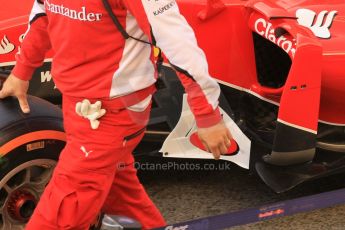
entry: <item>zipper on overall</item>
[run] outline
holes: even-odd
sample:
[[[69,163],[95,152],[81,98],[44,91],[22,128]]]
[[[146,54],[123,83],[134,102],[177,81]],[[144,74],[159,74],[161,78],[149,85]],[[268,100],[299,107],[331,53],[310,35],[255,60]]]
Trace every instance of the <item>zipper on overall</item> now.
[[[146,129],[146,127],[143,128],[132,134],[124,137],[123,144],[123,146],[125,146],[127,142],[137,137],[143,133]]]

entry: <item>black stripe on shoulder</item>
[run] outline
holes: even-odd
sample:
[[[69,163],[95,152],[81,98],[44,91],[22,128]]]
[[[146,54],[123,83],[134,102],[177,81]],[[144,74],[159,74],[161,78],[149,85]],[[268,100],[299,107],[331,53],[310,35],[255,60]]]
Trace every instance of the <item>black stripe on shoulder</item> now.
[[[37,0],[38,3],[43,4],[44,4],[42,0]]]
[[[172,64],[173,63],[170,63],[176,71],[177,71],[185,75],[190,78],[194,81],[195,81],[194,77],[187,71],[177,66]]]
[[[156,40],[153,33],[152,28],[150,25],[150,30],[151,38],[153,46],[156,46]]]
[[[30,25],[33,23],[39,18],[43,16],[47,16],[46,15],[45,13],[38,13],[40,14],[36,14],[30,22]]]

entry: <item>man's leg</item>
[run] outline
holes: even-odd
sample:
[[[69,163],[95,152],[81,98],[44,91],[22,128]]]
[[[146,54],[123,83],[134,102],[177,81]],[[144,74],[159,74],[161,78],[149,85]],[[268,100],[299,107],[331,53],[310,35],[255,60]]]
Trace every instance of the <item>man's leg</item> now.
[[[110,172],[109,174],[93,172],[79,169],[74,170],[61,168],[63,167],[59,163],[54,172],[54,174],[49,184],[46,188],[34,213],[26,227],[27,230],[36,230],[40,229],[49,230],[65,229],[82,230],[87,230],[99,211],[108,193],[114,174]]]
[[[120,164],[116,172],[114,180],[110,190],[109,195],[106,200],[102,209],[106,214],[119,215],[123,215],[138,220],[142,224],[144,229],[150,229],[165,226],[166,223],[160,212],[154,204],[146,193],[144,188],[138,179],[137,175],[137,171],[134,166],[133,157],[131,157],[131,160],[127,160],[124,164]]]
[[[76,102],[69,98],[64,97],[63,106],[65,131],[67,135],[67,143],[65,148],[61,154],[60,158],[51,180],[44,192],[36,209],[26,228],[28,230],[36,230],[41,229],[48,230],[63,229],[86,230],[93,221],[100,210],[106,198],[113,181],[117,163],[128,156],[135,146],[124,144],[124,137],[137,132],[144,127],[149,115],[149,109],[144,113],[139,113],[131,114],[127,110],[123,110],[112,112],[112,108],[107,108],[107,114],[99,120],[102,122],[97,130],[91,129],[89,120],[82,118],[75,113],[75,108]],[[135,122],[134,118],[143,121],[142,123]]]

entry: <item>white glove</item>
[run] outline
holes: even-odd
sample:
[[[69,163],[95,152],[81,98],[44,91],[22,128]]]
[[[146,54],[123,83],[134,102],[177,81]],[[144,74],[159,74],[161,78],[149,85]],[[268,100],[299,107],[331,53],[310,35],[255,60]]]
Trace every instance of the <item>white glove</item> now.
[[[105,109],[101,109],[101,105],[102,105],[101,101],[98,101],[93,104],[91,104],[89,100],[85,99],[81,102],[78,102],[76,105],[76,113],[80,116],[90,120],[91,128],[93,129],[97,129],[99,126],[100,122],[98,119],[105,115],[106,111]]]

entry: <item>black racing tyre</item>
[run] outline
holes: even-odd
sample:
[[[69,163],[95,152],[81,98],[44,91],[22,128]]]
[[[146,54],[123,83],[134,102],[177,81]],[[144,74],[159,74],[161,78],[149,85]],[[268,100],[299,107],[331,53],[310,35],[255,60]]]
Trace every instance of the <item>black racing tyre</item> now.
[[[16,99],[11,98],[0,101],[0,205],[0,230],[9,230],[24,229],[25,224],[29,219],[46,185],[49,181],[59,155],[65,144],[65,135],[63,131],[62,118],[61,112],[59,108],[41,99],[33,97],[29,97],[29,101],[31,112],[29,115],[22,114],[18,107]]]

